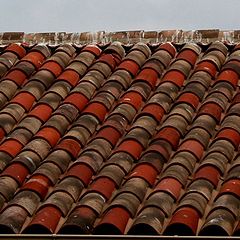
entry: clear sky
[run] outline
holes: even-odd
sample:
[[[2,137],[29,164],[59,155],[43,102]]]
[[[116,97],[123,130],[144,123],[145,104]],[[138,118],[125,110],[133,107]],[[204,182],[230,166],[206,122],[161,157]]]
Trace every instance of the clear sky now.
[[[134,30],[152,30],[181,29],[185,30],[206,29],[218,28],[224,30],[231,30],[240,29],[240,0],[0,0],[1,7],[0,22],[0,32],[13,31],[36,32],[56,32],[60,31],[73,32],[98,31],[102,30],[109,31]]]

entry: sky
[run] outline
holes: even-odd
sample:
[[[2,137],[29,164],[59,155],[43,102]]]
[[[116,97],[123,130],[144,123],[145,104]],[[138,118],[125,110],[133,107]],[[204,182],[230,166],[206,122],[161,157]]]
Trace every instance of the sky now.
[[[105,30],[106,31],[149,30],[158,30],[181,29],[185,30],[208,29],[212,29],[231,30],[240,29],[240,16],[239,12],[240,6],[240,0],[0,0],[1,7],[0,22],[0,32],[16,31],[31,32],[84,32],[88,31],[93,32]]]

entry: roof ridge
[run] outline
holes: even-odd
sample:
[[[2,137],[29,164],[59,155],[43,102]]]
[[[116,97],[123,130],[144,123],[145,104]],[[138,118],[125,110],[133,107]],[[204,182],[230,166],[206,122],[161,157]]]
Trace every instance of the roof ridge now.
[[[11,43],[17,43],[15,42],[32,44],[39,43],[50,44],[55,45],[63,43],[85,44],[88,43],[106,43],[115,41],[119,41],[125,44],[131,43],[142,42],[146,43],[173,42],[182,43],[191,42],[195,42],[208,43],[216,41],[225,41],[229,43],[234,43],[240,41],[240,30],[226,30],[214,29],[192,30],[184,30],[179,29],[175,30],[156,30],[152,31],[138,30],[109,32],[105,31],[89,32],[42,32],[36,33],[14,32],[4,32],[0,33],[0,44],[5,45]]]

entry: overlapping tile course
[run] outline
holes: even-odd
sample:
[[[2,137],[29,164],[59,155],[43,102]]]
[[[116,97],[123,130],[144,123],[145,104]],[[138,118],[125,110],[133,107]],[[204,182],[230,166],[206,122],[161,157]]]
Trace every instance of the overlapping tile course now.
[[[178,44],[165,43],[153,45],[138,43],[130,45],[122,45],[118,41],[103,45],[91,45],[79,46],[64,44],[53,47],[45,45],[35,45],[31,47],[25,45],[11,44],[3,48],[0,59],[0,209],[0,233],[17,233],[36,234],[43,233],[74,234],[107,234],[156,235],[240,235],[239,212],[240,183],[239,178],[240,159],[238,152],[240,141],[240,96],[238,86],[240,70],[240,46],[214,42],[208,45],[198,45],[194,43]]]

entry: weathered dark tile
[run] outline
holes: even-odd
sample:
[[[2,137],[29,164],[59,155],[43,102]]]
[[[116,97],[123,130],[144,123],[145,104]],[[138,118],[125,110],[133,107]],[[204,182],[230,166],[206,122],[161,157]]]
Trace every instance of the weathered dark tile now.
[[[10,201],[8,205],[10,206],[14,205],[15,206],[19,206],[23,208],[27,211],[30,216],[32,216],[35,211],[36,210],[39,203],[40,203],[40,199],[37,194],[32,191],[22,191],[18,193],[17,194],[13,199],[14,200]]]
[[[165,216],[163,212],[157,207],[153,206],[149,206],[149,207],[144,208],[138,215],[132,225],[129,231],[128,230],[128,234],[133,235],[156,235],[160,234],[161,230],[162,229]]]
[[[199,235],[204,236],[227,236],[232,235],[235,223],[235,221],[234,217],[228,210],[222,209],[217,209],[211,213],[207,218],[204,224],[199,233]]]
[[[28,213],[26,210],[19,206],[11,206],[7,208],[1,213],[0,220],[0,225],[1,233],[4,234],[15,234],[20,233],[22,227],[27,217]]]

